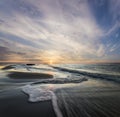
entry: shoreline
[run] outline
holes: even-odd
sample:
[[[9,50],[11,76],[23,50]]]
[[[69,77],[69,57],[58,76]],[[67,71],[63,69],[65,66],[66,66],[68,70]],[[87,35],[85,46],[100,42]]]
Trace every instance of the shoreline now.
[[[61,111],[61,115],[65,117],[116,117],[120,116],[120,89],[119,85],[115,82],[109,82],[109,80],[105,80],[97,78],[92,78],[88,77],[85,75],[75,75],[75,74],[71,77],[60,78],[54,79],[52,75],[51,74],[46,74],[50,72],[41,73],[29,72],[31,71],[26,72],[9,70],[5,71],[7,78],[3,78],[0,80],[2,85],[3,82],[3,89],[5,84],[9,89],[4,91],[0,92],[0,116],[3,117],[54,117],[58,116],[57,114],[59,109]],[[40,101],[37,99],[42,98],[40,99],[48,98],[49,95],[46,95],[49,90],[55,91],[52,89],[55,89],[58,88],[52,95],[52,99],[49,99],[44,101],[42,100]],[[31,84],[31,88],[28,88],[28,94],[24,93],[22,89],[23,89],[26,84],[27,86],[27,84]],[[36,100],[32,100],[35,102],[29,102],[31,101],[29,97],[30,96],[31,96]],[[21,84],[22,86],[17,85],[17,82],[18,83],[25,83],[25,84]],[[14,85],[16,85],[16,86],[11,89],[9,88]],[[35,78],[41,79],[43,80],[38,80]],[[31,92],[33,88],[33,93],[31,93]],[[46,85],[48,87],[45,89]],[[32,82],[27,82],[30,81]],[[86,82],[81,82],[84,81]],[[30,83],[33,82],[35,83]]]
[[[56,116],[53,109],[52,104],[53,103],[49,100],[50,101],[45,101],[33,103],[28,101],[28,96],[21,91],[22,90],[16,89],[18,90],[12,90],[8,92],[6,91],[7,92],[2,92],[0,96],[0,116],[3,117],[41,117],[39,116],[46,117],[56,117]]]
[[[88,115],[89,113],[91,117],[93,116],[98,117],[117,117],[116,115],[120,116],[120,104],[119,106],[120,100],[120,92],[119,94],[120,88],[116,84],[110,82],[98,80],[89,80],[86,82],[84,82],[77,86],[69,88],[66,88],[58,89],[55,93],[57,97],[58,105],[64,117],[89,117]],[[0,116],[5,117],[41,117],[39,116],[46,117],[56,117],[56,115],[54,109],[52,105],[52,100],[44,101],[33,102],[29,102],[29,96],[24,93],[23,94],[22,88],[18,89],[14,89],[0,93]]]

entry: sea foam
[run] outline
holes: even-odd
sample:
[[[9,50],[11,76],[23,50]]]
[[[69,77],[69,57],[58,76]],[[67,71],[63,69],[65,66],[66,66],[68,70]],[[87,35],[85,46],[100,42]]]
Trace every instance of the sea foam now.
[[[30,85],[25,85],[27,86],[23,87],[22,91],[27,94],[29,95],[29,101],[31,102],[35,102],[42,101],[51,100],[52,102],[53,108],[55,113],[57,117],[63,117],[61,112],[58,106],[57,102],[57,98],[54,92],[54,91],[51,90],[46,88],[35,87]]]
[[[64,85],[59,85],[61,84],[78,83],[88,80],[84,77],[80,77],[78,78],[63,78],[49,79],[39,80],[41,81],[37,82],[27,85],[22,88],[22,91],[28,95],[29,95],[29,100],[30,102],[34,102],[45,101],[50,100],[52,101],[52,105],[55,113],[57,117],[63,117],[61,112],[57,103],[57,97],[54,92],[58,89],[61,88],[66,87],[66,85],[62,86]],[[69,87],[72,85],[68,85]]]

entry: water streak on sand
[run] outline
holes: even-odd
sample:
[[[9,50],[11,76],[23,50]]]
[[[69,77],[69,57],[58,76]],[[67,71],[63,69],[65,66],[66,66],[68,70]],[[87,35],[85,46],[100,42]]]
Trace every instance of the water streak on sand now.
[[[55,94],[52,90],[48,90],[47,88],[41,89],[43,88],[36,88],[30,85],[26,85],[23,89],[23,92],[29,95],[29,101],[31,102],[35,102],[42,101],[51,100],[52,102],[53,108],[55,113],[57,117],[63,117],[61,112],[58,106],[57,102],[57,98]]]
[[[58,89],[61,88],[65,87],[62,85],[58,85],[61,84],[77,83],[79,83],[85,81],[86,81],[88,80],[84,77],[80,77],[78,78],[63,78],[51,79],[47,79],[41,80],[38,82],[32,83],[23,87],[22,90],[22,91],[28,95],[29,95],[29,101],[32,102],[44,101],[51,100],[52,102],[53,108],[55,113],[57,117],[63,117],[61,112],[58,106],[57,99],[58,101],[57,97],[54,92]],[[57,84],[57,86],[52,87],[51,88],[49,84],[55,84],[53,85]],[[69,85],[69,87],[71,86],[73,85]],[[49,85],[44,85],[47,84]],[[38,83],[38,87],[37,85]]]

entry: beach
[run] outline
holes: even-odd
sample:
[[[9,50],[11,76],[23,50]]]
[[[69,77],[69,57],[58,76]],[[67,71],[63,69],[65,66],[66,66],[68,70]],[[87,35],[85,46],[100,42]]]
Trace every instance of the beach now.
[[[64,117],[119,117],[120,115],[120,89],[118,84],[118,86],[111,84],[109,84],[104,81],[105,82],[91,80],[85,83],[81,84],[81,86],[76,87],[68,89],[59,90],[57,93],[58,99],[59,100],[58,102],[63,113]],[[106,83],[109,86],[105,86]],[[97,84],[98,83],[100,84]]]
[[[68,73],[69,69],[68,70],[63,72],[59,71],[56,69],[51,68],[48,66],[44,66],[46,67],[46,71],[42,72],[40,67],[40,72],[38,72],[38,68],[43,65],[36,66],[32,66],[37,68],[36,72],[34,68],[30,68],[32,72],[26,70],[26,68],[23,69],[24,65],[20,67],[16,66],[17,67],[4,70],[1,71],[0,81],[1,85],[0,94],[0,116],[3,117],[27,117],[25,116],[34,117],[119,117],[120,115],[120,87],[119,82],[113,81],[97,78],[97,79],[89,77],[89,74],[85,76],[79,74]],[[61,78],[58,78],[58,75],[54,75],[54,73],[57,74],[57,72],[61,73]],[[2,78],[5,74],[6,72],[6,76],[4,79]],[[53,71],[53,75],[52,73],[51,71]],[[64,73],[63,78],[62,76]],[[12,74],[12,76],[9,75]],[[47,74],[50,73],[52,74]],[[66,74],[66,79],[65,77]]]
[[[0,117],[120,117],[120,0],[0,0]]]
[[[99,86],[94,86],[94,84],[91,88],[89,87],[85,87],[85,85],[86,84],[80,85],[84,86],[84,89],[83,87],[79,88],[81,87],[74,88],[76,87],[64,89],[60,89],[56,91],[56,94],[58,98],[58,106],[59,106],[62,113],[63,113],[63,117],[90,117],[88,116],[93,117],[119,117],[120,113],[120,89],[117,87],[112,87],[112,89],[107,89],[110,87],[105,87],[100,90],[101,87]],[[10,90],[5,92],[1,92],[0,95],[0,115],[3,117],[17,117],[27,117],[25,116],[34,117],[40,117],[38,116],[45,117],[56,117],[56,116],[53,109],[51,101],[42,101],[33,103],[28,101],[28,95],[24,94],[21,90],[22,89],[17,89],[15,90]]]
[[[26,116],[33,117],[49,117],[47,116],[51,117],[55,117],[55,115],[54,111],[52,107],[51,101],[47,101],[35,103],[32,103],[28,102],[28,96],[22,92],[20,91],[22,90],[11,90],[13,91],[4,92],[0,93],[0,116],[3,117],[28,117]]]

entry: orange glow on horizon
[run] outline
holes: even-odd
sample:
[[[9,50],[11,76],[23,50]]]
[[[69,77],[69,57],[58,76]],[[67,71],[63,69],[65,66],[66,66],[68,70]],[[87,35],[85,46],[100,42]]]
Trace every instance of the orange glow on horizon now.
[[[71,60],[67,58],[54,57],[56,56],[52,57],[49,58],[49,57],[42,58],[42,61],[38,60],[37,61],[33,60],[34,61],[24,60],[14,60],[4,61],[0,61],[2,63],[10,63],[15,64],[13,63],[18,63],[23,64],[21,63],[26,64],[27,63],[42,64],[47,64],[51,65],[56,64],[90,64],[105,63],[120,63],[120,61],[114,61],[100,60],[93,60],[95,59],[91,60],[86,60],[88,59],[80,60],[82,59],[78,60],[80,59],[76,60],[73,60],[75,59]]]

